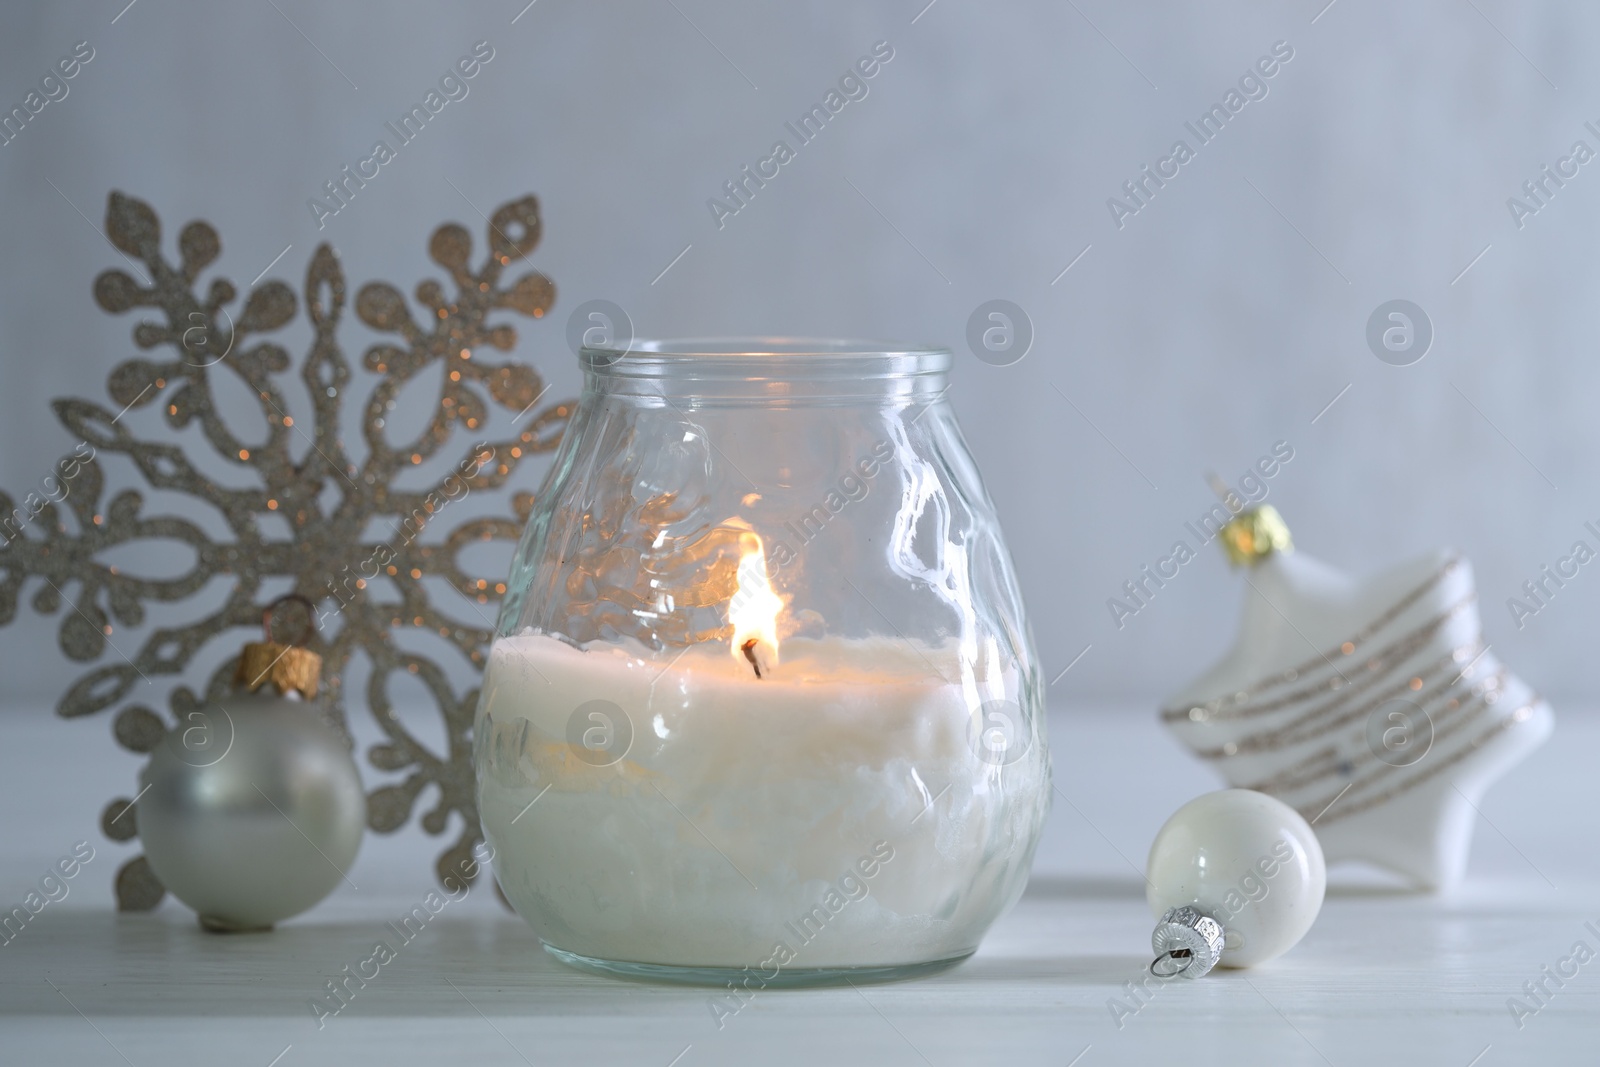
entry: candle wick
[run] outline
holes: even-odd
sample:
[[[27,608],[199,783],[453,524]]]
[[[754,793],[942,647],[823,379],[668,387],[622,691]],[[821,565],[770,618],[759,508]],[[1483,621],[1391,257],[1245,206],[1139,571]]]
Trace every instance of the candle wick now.
[[[751,664],[757,679],[762,678],[760,666],[755,654],[755,649],[758,642],[758,638],[748,638],[741,646],[741,650],[746,658]]]

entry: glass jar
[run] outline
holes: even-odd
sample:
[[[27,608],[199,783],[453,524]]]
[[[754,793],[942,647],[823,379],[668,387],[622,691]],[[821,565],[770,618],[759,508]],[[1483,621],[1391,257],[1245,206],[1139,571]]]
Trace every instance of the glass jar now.
[[[475,739],[480,814],[503,892],[558,960],[601,972],[755,987],[908,976],[964,960],[1023,890],[1051,794],[1042,687],[1021,598],[998,522],[946,398],[948,350],[835,341],[734,339],[636,343],[628,350],[584,348],[584,391],[516,553],[477,712]]]

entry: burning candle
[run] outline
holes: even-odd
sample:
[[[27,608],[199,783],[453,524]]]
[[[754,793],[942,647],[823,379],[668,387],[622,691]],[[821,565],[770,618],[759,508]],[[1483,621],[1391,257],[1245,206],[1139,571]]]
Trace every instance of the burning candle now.
[[[556,958],[592,970],[744,987],[907,976],[962,960],[1022,891],[1051,797],[1042,683],[1018,587],[996,518],[946,400],[951,354],[939,348],[771,338],[649,342],[582,350],[584,389],[514,558],[473,725],[479,813],[503,892]]]

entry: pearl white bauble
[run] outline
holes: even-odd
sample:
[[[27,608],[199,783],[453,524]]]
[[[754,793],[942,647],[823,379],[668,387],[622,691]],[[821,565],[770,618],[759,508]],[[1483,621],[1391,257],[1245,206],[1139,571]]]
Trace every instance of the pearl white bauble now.
[[[1170,908],[1191,906],[1221,923],[1225,931],[1221,967],[1248,967],[1276,958],[1297,944],[1313,923],[1322,905],[1327,880],[1323,852],[1311,826],[1292,807],[1262,793],[1239,788],[1204,794],[1180,808],[1157,833],[1147,864],[1148,902],[1158,920]]]
[[[366,805],[358,771],[342,739],[305,703],[267,688],[252,693],[240,688],[221,701],[192,712],[161,741],[140,777],[143,791],[137,803],[137,830],[152,871],[174,895],[198,912],[203,925],[214,930],[263,929],[312,907],[340,884],[355,857],[365,825]]]

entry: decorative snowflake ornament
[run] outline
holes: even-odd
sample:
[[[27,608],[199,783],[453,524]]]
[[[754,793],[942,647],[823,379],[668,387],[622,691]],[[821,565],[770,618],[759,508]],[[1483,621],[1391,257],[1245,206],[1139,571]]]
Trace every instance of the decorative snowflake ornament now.
[[[341,683],[352,660],[364,656],[371,670],[363,700],[387,739],[366,753],[373,768],[402,775],[368,794],[369,826],[385,834],[403,827],[426,786],[437,786],[437,802],[420,820],[429,834],[444,834],[453,812],[461,816],[460,834],[436,861],[439,874],[459,867],[479,838],[469,735],[478,691],[456,692],[441,665],[396,644],[407,628],[435,634],[481,671],[504,585],[466,573],[457,556],[470,543],[518,538],[523,523],[509,518],[469,518],[440,539],[420,537],[436,516],[464,495],[500,491],[524,459],[555,447],[573,409],[570,401],[534,409],[546,390],[528,365],[493,358],[516,345],[515,327],[488,321],[505,310],[540,319],[555,299],[552,282],[535,271],[502,288],[502,272],[531,253],[541,237],[537,201],[531,196],[500,206],[488,223],[488,256],[476,271],[470,268],[471,236],[452,223],[434,232],[429,254],[450,276],[451,291],[432,279],[417,286],[420,322],[397,289],[375,281],[356,294],[355,311],[363,323],[396,339],[371,346],[362,359],[372,387],[361,412],[359,451],[340,431],[343,408],[357,393],[336,336],[347,298],[344,275],[334,250],[324,243],[313,254],[301,293],[314,336],[298,372],[313,412],[309,427],[289,416],[285,376],[294,366],[288,350],[269,338],[297,314],[297,293],[276,279],[253,287],[236,315],[226,310],[238,294],[229,280],[214,278],[203,297],[193,291],[197,277],[222,251],[216,231],[202,220],[189,223],[179,234],[176,267],[161,256],[159,219],[148,205],[113,191],[105,228],[112,244],[149,274],[147,285],[116,269],[95,280],[95,300],[108,312],[153,308],[159,318],[136,325],[132,337],[142,350],[169,346],[172,359],[130,359],[112,371],[108,392],[118,411],[81,399],[56,400],[53,409],[80,442],[42,488],[19,502],[0,492],[0,626],[12,621],[25,586],[37,578],[32,607],[49,615],[68,605],[58,632],[62,649],[74,662],[108,661],[83,675],[60,700],[56,713],[70,719],[115,708],[114,735],[127,750],[148,753],[188,712],[229,691],[237,656],[214,669],[201,694],[182,684],[165,687],[171,719],[132,699],[158,680],[183,675],[197,652],[232,628],[260,628],[266,602],[291,591],[319,605],[309,646],[323,657],[329,714],[344,728],[347,702]],[[185,514],[147,515],[137,489],[108,496],[102,456],[126,456],[152,488],[185,493],[227,525],[228,538],[216,541]],[[216,456],[242,473],[225,484],[204,475],[177,444],[137,439],[122,419],[130,411],[156,406],[178,432],[196,424]],[[175,540],[194,552],[193,567],[174,578],[145,578],[124,574],[103,559],[110,549],[147,539]],[[433,751],[402,724],[390,700],[390,681],[399,672],[413,674],[430,693],[444,722],[445,751]],[[220,578],[227,584],[223,605],[186,623],[153,629],[136,650],[117,638],[117,627],[139,627],[148,602],[190,603]],[[264,440],[239,437],[219,415],[212,385],[217,374],[234,374],[256,399],[266,424]],[[401,389],[423,376],[437,376],[438,400],[421,431],[402,441],[388,423]],[[118,905],[126,911],[153,908],[165,892],[141,856],[117,873]],[[422,489],[399,488],[403,473],[441,457],[458,431],[472,439],[446,477]],[[459,591],[481,624],[463,625],[431,601],[422,580],[441,576]],[[137,834],[132,799],[118,798],[102,814],[102,828],[115,841]],[[516,414],[510,438],[486,441],[490,403]],[[525,520],[533,498],[524,492],[511,501],[518,520]]]

